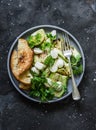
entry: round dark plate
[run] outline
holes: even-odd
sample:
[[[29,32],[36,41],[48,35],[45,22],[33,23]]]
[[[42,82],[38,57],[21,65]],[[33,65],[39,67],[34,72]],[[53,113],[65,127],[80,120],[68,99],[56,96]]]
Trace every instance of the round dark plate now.
[[[27,36],[28,36],[32,33],[41,28],[42,28],[46,31],[44,32],[49,32],[53,30],[56,30],[58,34],[58,35],[62,35],[63,33],[67,33],[69,35],[71,42],[71,44],[77,48],[80,53],[82,57],[83,70],[82,74],[76,77],[75,78],[77,85],[78,87],[83,77],[85,68],[85,60],[83,51],[79,43],[73,35],[64,29],[61,28],[56,26],[50,25],[41,25],[39,26],[33,27],[25,31],[16,38],[16,39],[13,43],[9,51],[7,62],[7,67],[9,76],[11,81],[13,85],[19,93],[28,99],[32,101],[38,102],[42,102],[41,101],[40,99],[33,98],[29,96],[27,91],[21,90],[19,87],[19,82],[17,81],[12,73],[10,66],[10,58],[13,51],[17,46],[18,39],[22,37],[23,38],[27,38]],[[72,92],[72,85],[71,78],[68,83],[68,92],[65,94],[60,98],[56,98],[42,103],[51,103],[59,101],[64,99],[68,97]]]

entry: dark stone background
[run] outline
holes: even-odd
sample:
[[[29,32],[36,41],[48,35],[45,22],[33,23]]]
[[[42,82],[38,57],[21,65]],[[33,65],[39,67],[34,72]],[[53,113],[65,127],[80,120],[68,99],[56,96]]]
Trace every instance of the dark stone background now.
[[[96,15],[91,9],[89,5],[83,0],[0,0],[0,130],[58,130],[96,130]],[[84,77],[79,87],[82,98],[78,103],[72,100],[71,96],[65,100],[61,102],[47,105],[34,103],[29,101],[20,95],[15,89],[11,83],[7,71],[7,57],[9,49],[17,36],[25,30],[29,28],[38,25],[43,24],[49,24],[56,25],[60,27],[64,28],[70,32],[78,39],[85,54],[86,65],[86,69]]]

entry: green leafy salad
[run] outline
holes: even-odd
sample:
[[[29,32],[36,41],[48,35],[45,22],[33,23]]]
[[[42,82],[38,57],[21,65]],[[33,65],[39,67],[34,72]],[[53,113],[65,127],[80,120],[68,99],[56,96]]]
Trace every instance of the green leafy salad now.
[[[65,93],[67,93],[68,80],[71,76],[70,71],[68,60],[62,53],[61,43],[63,42],[63,38],[61,36],[57,36],[56,31],[56,30],[51,31],[53,32],[45,33],[46,32],[42,29],[39,29],[28,37],[27,40],[28,43],[30,47],[34,52],[34,57],[32,66],[30,70],[32,76],[31,81],[31,88],[30,93],[29,93],[31,97],[38,98],[42,101],[46,101],[51,100],[54,98],[58,98],[62,97]],[[83,70],[82,64],[81,61],[81,56],[78,50],[73,46],[71,46],[72,53],[71,60],[72,67],[74,75],[77,76],[81,74]],[[57,38],[58,37],[60,38]]]

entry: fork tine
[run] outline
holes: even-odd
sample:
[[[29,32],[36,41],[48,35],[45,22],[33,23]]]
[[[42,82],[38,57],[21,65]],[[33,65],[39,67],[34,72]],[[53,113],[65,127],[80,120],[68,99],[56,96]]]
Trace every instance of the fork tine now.
[[[61,47],[62,53],[64,51],[63,44],[62,40],[61,42]]]
[[[61,46],[63,50],[63,51],[68,50],[70,50],[70,42],[69,37],[67,33],[65,33],[65,36],[63,33],[63,43],[61,45],[63,46]]]
[[[63,54],[65,50],[64,45],[64,39],[61,43],[61,50]]]
[[[64,38],[63,42],[64,41],[63,47],[64,45],[64,50],[67,50],[67,46],[66,41],[67,40],[65,36],[63,34],[63,40]]]
[[[66,40],[67,48],[68,49],[70,49],[70,42],[69,37],[67,33],[65,33]]]
[[[66,51],[67,49],[67,36],[65,32],[65,36],[66,46]]]
[[[67,37],[66,32],[64,38],[65,36],[65,50],[68,50],[68,47],[67,40],[68,42]]]
[[[61,42],[61,48],[62,54],[64,52],[65,48],[64,49],[64,44],[65,40],[61,37],[63,36],[60,36]],[[63,35],[63,34],[62,33],[62,35]]]

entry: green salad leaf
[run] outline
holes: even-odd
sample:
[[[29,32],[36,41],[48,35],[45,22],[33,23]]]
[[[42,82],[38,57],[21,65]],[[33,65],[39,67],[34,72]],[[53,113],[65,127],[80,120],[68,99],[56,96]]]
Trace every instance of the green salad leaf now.
[[[50,67],[53,66],[54,62],[55,64],[55,58],[54,60],[50,54],[46,59],[45,58],[44,64]]]
[[[52,47],[52,43],[50,42],[46,42],[46,41],[42,43],[40,47],[42,50],[49,50],[50,51]]]
[[[41,101],[45,101],[50,100],[54,97],[54,92],[52,88],[47,88],[45,85],[45,84],[47,81],[44,75],[34,75],[31,81],[32,83],[31,89],[30,96],[35,97],[37,97],[41,99]]]
[[[81,57],[80,56],[78,57],[74,57],[72,54],[71,58],[71,62],[74,75],[78,75],[82,73],[83,71],[83,67],[81,61]]]
[[[83,71],[83,65],[81,64],[78,66],[72,66],[73,71],[74,75],[80,75]]]
[[[50,100],[54,98],[59,98],[65,94],[66,92],[67,94],[68,80],[71,76],[68,58],[64,56],[61,50],[62,49],[61,47],[62,39],[61,39],[58,41],[57,42],[56,36],[54,33],[50,32],[46,34],[44,30],[45,29],[40,29],[30,35],[27,39],[28,43],[30,47],[30,48],[34,49],[34,47],[38,48],[42,50],[42,53],[38,54],[34,53],[34,58],[33,62],[32,67],[35,67],[35,69],[37,69],[39,74],[37,74],[31,70],[30,70],[32,75],[31,84],[31,88],[30,93],[29,91],[30,96],[40,99],[42,101],[46,101]],[[71,46],[72,51],[71,62],[72,67],[74,75],[76,76],[81,74],[83,71],[82,58],[81,54],[78,49],[73,46]],[[57,59],[52,58],[52,57],[50,53],[53,48],[59,49],[58,50],[58,55]],[[39,62],[45,65],[45,69],[43,69],[39,70],[38,67],[36,68],[36,62]],[[54,67],[56,62],[57,68],[58,68],[56,72],[51,72],[51,69],[50,69],[54,64]],[[60,62],[57,62],[59,58],[63,60],[63,66],[61,67],[57,64],[60,64]],[[55,36],[53,36],[54,34]]]
[[[56,36],[52,36],[52,34],[51,33],[47,33],[47,37],[51,39],[52,41],[55,40],[56,40]]]

